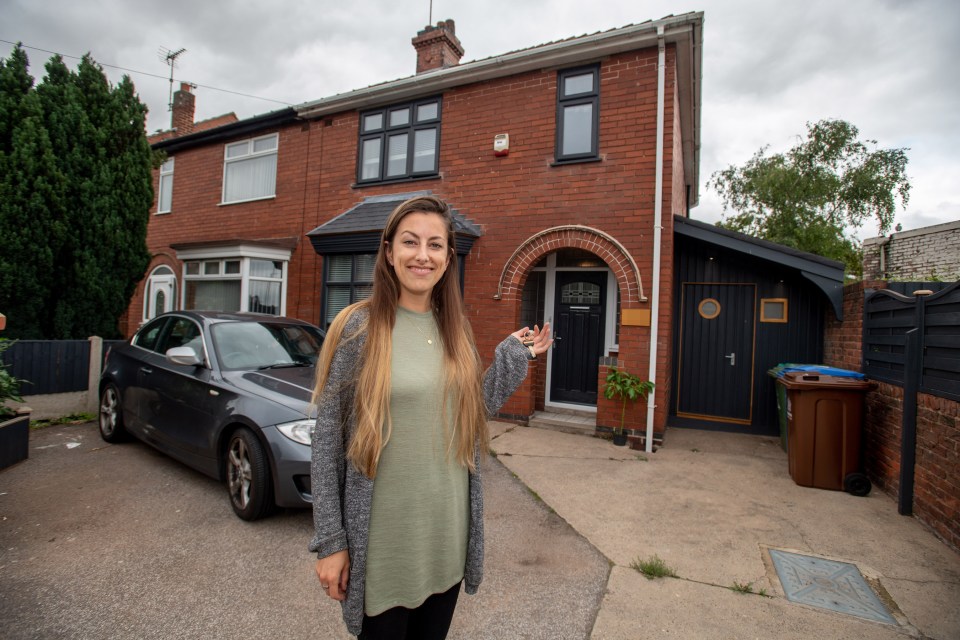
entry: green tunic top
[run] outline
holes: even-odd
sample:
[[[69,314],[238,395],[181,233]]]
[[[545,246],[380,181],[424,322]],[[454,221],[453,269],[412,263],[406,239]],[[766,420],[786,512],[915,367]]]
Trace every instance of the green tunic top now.
[[[365,614],[373,616],[397,606],[416,608],[432,594],[444,592],[463,579],[470,522],[468,471],[456,461],[448,446],[453,429],[452,419],[444,422],[442,403],[443,379],[443,350],[432,313],[419,314],[398,307],[392,342],[390,415],[392,419],[392,434],[382,452],[374,484],[370,520],[367,568],[365,582]]]

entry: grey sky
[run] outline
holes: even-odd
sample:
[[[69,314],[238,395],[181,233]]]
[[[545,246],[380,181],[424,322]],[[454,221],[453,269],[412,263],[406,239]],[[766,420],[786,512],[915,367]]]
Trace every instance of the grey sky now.
[[[692,11],[705,12],[700,204],[691,215],[711,223],[721,217],[721,204],[705,184],[713,172],[730,164],[741,164],[765,143],[775,152],[787,149],[805,130],[805,122],[839,117],[858,125],[863,138],[877,140],[881,147],[910,147],[908,173],[914,186],[908,207],[896,217],[907,230],[960,219],[960,73],[960,45],[954,33],[960,22],[960,3],[950,0],[779,0],[696,0],[685,2],[655,0],[433,0],[433,22],[452,17],[469,61],[570,37]],[[196,83],[198,120],[232,111],[242,118],[303,102],[412,75],[416,61],[410,39],[429,22],[429,0],[273,0],[269,2],[210,0],[147,2],[139,0],[44,1],[0,0],[0,39],[74,56],[90,51],[98,62],[162,76],[129,73],[150,112],[149,131],[169,127],[167,67],[157,51],[184,47],[174,78]],[[40,78],[49,53],[27,48],[33,75]],[[248,98],[207,87],[270,98],[280,103]],[[115,82],[125,72],[105,66],[107,75]],[[7,57],[13,45],[0,42],[0,55]],[[861,237],[876,235],[874,224],[862,229]],[[65,58],[71,68],[79,61]]]

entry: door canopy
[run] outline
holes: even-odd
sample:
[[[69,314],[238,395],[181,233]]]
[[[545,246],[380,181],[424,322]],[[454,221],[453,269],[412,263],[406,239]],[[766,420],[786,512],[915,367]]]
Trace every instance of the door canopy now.
[[[643,292],[639,270],[633,258],[621,244],[609,235],[596,229],[580,225],[564,225],[546,229],[530,237],[519,246],[505,264],[498,282],[498,288],[494,300],[517,299],[522,295],[522,286],[527,273],[545,255],[563,248],[576,248],[591,252],[604,260],[618,281],[622,305],[626,308],[648,300]]]

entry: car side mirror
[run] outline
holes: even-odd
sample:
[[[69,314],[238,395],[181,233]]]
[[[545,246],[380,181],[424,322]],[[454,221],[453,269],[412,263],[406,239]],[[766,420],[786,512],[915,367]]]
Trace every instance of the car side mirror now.
[[[186,347],[182,346],[172,348],[166,351],[166,359],[170,362],[174,364],[186,366],[203,366],[203,361],[191,347]]]

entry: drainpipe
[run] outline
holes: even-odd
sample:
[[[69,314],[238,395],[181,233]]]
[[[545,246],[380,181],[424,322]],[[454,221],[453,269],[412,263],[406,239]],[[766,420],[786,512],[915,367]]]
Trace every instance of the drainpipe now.
[[[651,326],[649,366],[648,380],[657,381],[657,357],[660,293],[660,276],[662,220],[663,169],[665,66],[665,53],[664,30],[662,26],[657,27],[658,42],[658,58],[656,148],[654,222],[653,233],[654,231],[652,283]],[[646,452],[652,454],[655,404],[655,390],[652,399],[648,398],[646,425]]]
[[[879,267],[880,269],[879,280],[887,280],[886,269],[886,248],[893,238],[893,233],[889,237],[885,237],[878,245],[879,255]]]

